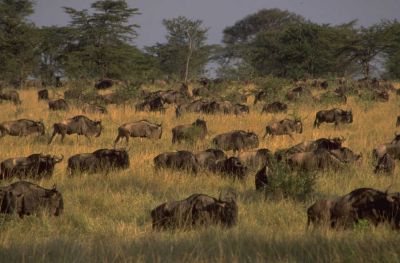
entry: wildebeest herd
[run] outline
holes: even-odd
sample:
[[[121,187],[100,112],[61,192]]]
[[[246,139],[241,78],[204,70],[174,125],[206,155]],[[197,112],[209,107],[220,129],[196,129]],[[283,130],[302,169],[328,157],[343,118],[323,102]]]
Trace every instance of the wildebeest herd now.
[[[343,146],[345,137],[323,138],[302,142],[291,147],[277,150],[273,152],[265,148],[259,148],[260,138],[254,131],[234,130],[212,136],[211,142],[212,148],[194,152],[183,150],[160,153],[153,158],[154,170],[165,169],[180,170],[194,175],[204,171],[241,181],[254,171],[255,191],[266,191],[274,171],[273,163],[277,162],[285,165],[294,171],[339,171],[362,159],[362,154]],[[307,211],[308,225],[319,225],[326,224],[332,228],[352,226],[360,220],[369,220],[373,225],[388,222],[396,229],[400,228],[400,193],[391,193],[370,188],[359,188],[337,198],[317,200]],[[155,230],[167,229],[188,228],[214,224],[231,227],[238,223],[238,207],[236,194],[232,192],[223,194],[216,198],[203,194],[194,194],[182,200],[164,203],[151,210],[152,225]],[[119,169],[128,169],[130,165],[128,150],[115,148],[124,139],[129,146],[129,139],[134,137],[158,140],[163,137],[163,124],[144,119],[120,124],[117,130],[113,149],[99,149],[91,153],[79,153],[69,157],[67,161],[67,176],[76,176],[82,173],[107,173]],[[195,98],[184,83],[179,89],[144,93],[141,101],[135,105],[135,111],[159,111],[163,113],[170,104],[176,105],[175,114],[178,119],[188,112],[203,114],[229,114],[240,115],[251,111],[247,105],[222,99]],[[21,217],[37,213],[41,209],[47,210],[50,215],[59,216],[64,208],[62,195],[56,188],[46,189],[26,181],[19,181],[7,186],[0,187],[1,213],[11,214],[16,213]],[[64,161],[64,156],[39,153],[33,153],[28,156],[5,159],[0,164],[0,179],[38,179],[52,177],[56,164]],[[52,124],[53,132],[48,141],[50,145],[59,134],[63,143],[66,135],[84,136],[89,140],[101,136],[104,127],[101,120],[92,120],[84,115],[78,115]],[[400,159],[400,135],[396,135],[393,141],[377,146],[372,152],[377,164],[373,170],[376,174],[394,174],[396,160]],[[172,144],[193,143],[200,140],[206,140],[209,134],[209,123],[203,118],[198,117],[191,123],[183,123],[171,129]],[[45,135],[45,127],[43,122],[26,119],[0,122],[0,137],[8,136],[26,136],[33,134]],[[263,139],[271,139],[276,136],[292,136],[303,132],[303,121],[298,118],[286,118],[266,124]],[[318,129],[322,123],[334,123],[335,128],[340,125],[351,125],[353,121],[353,111],[338,108],[316,111],[313,127]],[[39,90],[37,100],[48,100],[49,110],[69,111],[70,107],[67,101],[63,99],[50,100],[48,90]],[[289,106],[282,102],[277,101],[263,105],[261,112],[269,114],[286,113]],[[289,102],[311,94],[306,87],[297,87],[285,94]],[[86,104],[81,108],[84,113],[107,114],[107,108],[98,105]],[[18,92],[0,92],[0,99],[10,101],[17,105],[21,104]],[[106,89],[113,86],[113,81],[105,80],[96,83],[96,89]],[[261,102],[269,95],[262,91],[255,94],[254,104]]]

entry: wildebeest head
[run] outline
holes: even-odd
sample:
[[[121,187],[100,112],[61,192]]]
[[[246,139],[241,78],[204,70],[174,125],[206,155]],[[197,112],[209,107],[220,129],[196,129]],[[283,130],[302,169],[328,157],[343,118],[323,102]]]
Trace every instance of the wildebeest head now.
[[[238,212],[238,208],[236,202],[237,197],[235,192],[231,191],[227,191],[226,193],[221,192],[219,198],[217,205],[219,206],[219,213],[221,221],[221,223],[225,226],[230,227],[234,226],[237,222]]]
[[[343,122],[346,123],[352,123],[353,121],[353,117],[351,109],[350,111],[343,111],[342,115],[343,117]]]
[[[394,173],[395,167],[395,162],[391,155],[387,153],[385,153],[378,161],[378,163],[375,168],[374,173],[378,173],[382,172],[390,175]]]
[[[191,124],[194,126],[199,127],[206,128],[206,121],[199,119],[198,119],[193,123]]]
[[[97,133],[95,137],[99,137],[101,134],[103,128],[101,119],[100,121],[95,121],[94,124],[95,122],[95,126],[97,129]]]
[[[51,215],[57,216],[61,215],[62,212],[64,207],[63,206],[63,199],[61,194],[56,188],[56,186],[54,186],[53,189],[49,190],[47,190],[45,194],[45,198],[47,199],[47,206]]]

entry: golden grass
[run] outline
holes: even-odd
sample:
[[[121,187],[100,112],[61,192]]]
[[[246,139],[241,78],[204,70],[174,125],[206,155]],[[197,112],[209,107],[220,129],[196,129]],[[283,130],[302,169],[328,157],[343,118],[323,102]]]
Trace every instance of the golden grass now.
[[[123,123],[145,118],[158,123],[163,123],[163,139],[156,141],[132,139],[129,148],[131,169],[106,175],[98,174],[68,178],[66,174],[66,160],[57,166],[53,178],[38,182],[45,187],[50,187],[55,183],[64,196],[65,204],[64,214],[58,218],[42,216],[0,221],[0,261],[67,262],[141,261],[172,262],[253,262],[258,261],[299,262],[322,261],[336,262],[351,261],[373,261],[378,262],[397,261],[399,257],[399,233],[386,227],[372,228],[366,227],[348,231],[334,231],[327,229],[306,231],[306,208],[311,204],[291,201],[267,201],[254,190],[254,172],[250,174],[244,183],[236,182],[203,172],[196,176],[167,170],[154,172],[152,159],[161,152],[182,149],[197,151],[211,146],[210,141],[214,135],[236,129],[252,130],[262,137],[266,123],[283,118],[287,115],[260,115],[261,105],[257,105],[248,116],[205,115],[210,134],[206,140],[195,145],[171,145],[171,129],[178,124],[191,123],[199,116],[195,114],[185,114],[182,119],[175,119],[173,108],[168,109],[165,115],[157,113],[136,113],[130,106],[108,106],[109,115],[87,115],[93,119],[102,119],[105,129],[101,136],[89,142],[84,138],[67,137],[63,145],[58,137],[50,147],[44,138],[29,137],[25,138],[7,137],[1,139],[0,161],[12,157],[25,156],[35,152],[62,154],[67,158],[76,153],[91,152],[100,148],[111,148],[116,135],[117,127]],[[353,109],[354,123],[335,130],[332,125],[323,124],[320,129],[312,129],[315,112],[320,109],[308,104],[295,110],[304,119],[304,134],[294,136],[294,140],[284,136],[262,141],[260,146],[275,150],[282,147],[287,147],[305,140],[342,135],[347,138],[345,145],[363,154],[364,158],[360,165],[343,172],[319,174],[317,184],[317,196],[326,196],[344,194],[358,187],[372,187],[383,189],[393,184],[392,190],[400,190],[397,172],[395,177],[376,176],[372,172],[371,150],[377,144],[389,141],[393,138],[399,102],[393,93],[389,103],[361,104],[351,98],[345,108]],[[236,227],[226,230],[215,227],[183,232],[152,232],[150,210],[166,200],[182,199],[193,193],[203,193],[215,196],[225,187],[232,187],[238,192],[239,222]],[[34,89],[21,92],[23,103],[19,108],[6,103],[0,105],[0,121],[13,120],[21,118],[43,119],[49,134],[53,123],[82,113],[77,108],[67,112],[49,112],[45,102],[37,102]],[[124,141],[118,147],[126,146]]]

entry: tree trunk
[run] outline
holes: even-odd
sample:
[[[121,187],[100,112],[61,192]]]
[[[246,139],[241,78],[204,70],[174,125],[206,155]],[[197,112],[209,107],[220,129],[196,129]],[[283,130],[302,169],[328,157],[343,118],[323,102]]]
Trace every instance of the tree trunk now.
[[[188,44],[189,50],[186,62],[185,73],[184,83],[187,84],[188,77],[189,71],[190,60],[192,55],[192,40],[191,36],[189,32],[187,32],[188,39],[189,41],[189,46]]]

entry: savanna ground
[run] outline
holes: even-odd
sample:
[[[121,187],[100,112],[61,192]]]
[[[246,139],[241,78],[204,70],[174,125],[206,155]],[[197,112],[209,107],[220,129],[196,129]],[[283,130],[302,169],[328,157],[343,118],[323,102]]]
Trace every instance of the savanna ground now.
[[[306,208],[317,198],[345,194],[358,187],[369,187],[385,189],[392,184],[391,191],[400,191],[398,168],[394,177],[373,175],[371,152],[374,146],[391,140],[396,130],[395,123],[400,101],[393,92],[388,103],[362,103],[351,97],[346,105],[341,107],[353,110],[354,123],[334,130],[332,125],[323,124],[320,129],[313,129],[314,115],[322,107],[304,104],[294,111],[303,118],[304,132],[300,135],[295,135],[293,140],[288,137],[278,137],[261,141],[260,146],[273,150],[293,145],[302,141],[324,137],[343,136],[347,139],[344,145],[364,154],[362,162],[340,173],[319,173],[317,177],[316,194],[305,202],[289,200],[266,200],[263,194],[254,190],[254,171],[250,172],[245,182],[238,182],[209,173],[202,172],[196,176],[169,170],[157,172],[153,169],[153,157],[162,152],[183,149],[198,151],[211,147],[211,138],[217,134],[236,129],[250,130],[255,132],[261,137],[268,122],[286,117],[286,114],[260,115],[261,105],[251,106],[250,114],[237,117],[233,115],[204,115],[209,131],[208,139],[194,145],[171,145],[171,129],[178,124],[192,123],[200,115],[196,114],[186,114],[180,119],[175,118],[173,106],[165,114],[153,113],[138,113],[130,106],[108,106],[109,115],[87,115],[93,119],[101,119],[105,128],[101,136],[89,142],[84,137],[68,136],[62,145],[59,136],[52,145],[48,146],[47,141],[53,123],[83,113],[74,108],[67,112],[50,112],[46,102],[37,102],[35,89],[20,92],[23,103],[17,107],[7,103],[0,104],[0,121],[24,118],[41,119],[45,122],[47,132],[46,137],[31,136],[26,138],[6,137],[1,139],[0,161],[10,157],[25,156],[35,152],[64,154],[65,160],[56,166],[54,177],[37,182],[42,186],[50,187],[55,183],[64,196],[64,213],[58,218],[44,216],[4,219],[0,223],[0,261],[61,262],[147,261],[152,262],[255,262],[259,261],[298,262],[320,261],[339,262],[391,262],[400,260],[399,233],[385,226],[374,228],[364,224],[356,226],[354,230],[338,231],[326,229],[306,230]],[[218,197],[220,190],[233,187],[238,193],[239,218],[237,226],[227,230],[215,226],[191,231],[153,232],[151,226],[150,210],[165,201],[182,199],[194,193],[203,193]],[[131,167],[127,170],[108,174],[82,175],[70,178],[66,174],[66,158],[78,153],[91,152],[100,148],[111,148],[116,135],[117,127],[123,123],[143,119],[164,124],[162,140],[131,139],[129,146]],[[118,146],[125,147],[125,141]],[[5,180],[2,185],[11,183]],[[293,111],[293,104],[288,108]]]

